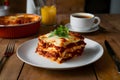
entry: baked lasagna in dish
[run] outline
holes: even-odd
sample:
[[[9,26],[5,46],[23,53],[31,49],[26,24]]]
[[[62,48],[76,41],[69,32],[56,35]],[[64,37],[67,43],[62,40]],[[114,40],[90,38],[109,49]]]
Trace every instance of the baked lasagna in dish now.
[[[5,25],[9,26],[14,25],[12,26],[17,25],[24,24],[38,21],[39,19],[40,21],[40,16],[33,14],[17,14],[15,15],[1,16],[0,19],[0,25]]]
[[[66,62],[65,61],[77,56],[80,56],[82,54],[86,44],[84,41],[84,37],[78,33],[76,33],[70,32],[65,30],[67,30],[66,27],[61,26],[61,27],[58,28],[52,32],[39,36],[38,39],[39,40],[38,45],[36,49],[36,53],[38,53],[38,54],[43,56],[53,61],[57,61],[55,62],[60,63]]]

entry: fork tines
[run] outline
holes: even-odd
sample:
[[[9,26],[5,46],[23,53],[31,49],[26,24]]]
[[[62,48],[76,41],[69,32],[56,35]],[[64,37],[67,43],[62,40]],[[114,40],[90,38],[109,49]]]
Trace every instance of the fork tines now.
[[[10,40],[8,44],[5,52],[4,55],[8,57],[10,56],[14,53],[15,41],[14,40]]]

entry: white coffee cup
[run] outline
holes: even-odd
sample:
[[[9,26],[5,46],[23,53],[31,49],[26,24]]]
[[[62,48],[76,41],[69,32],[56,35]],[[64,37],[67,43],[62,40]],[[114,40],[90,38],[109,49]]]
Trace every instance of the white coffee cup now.
[[[84,31],[89,30],[96,27],[100,24],[100,18],[94,15],[95,14],[87,13],[74,13],[70,15],[70,24],[72,29],[75,30],[79,31],[84,30]],[[96,23],[96,21],[97,21],[97,22]]]

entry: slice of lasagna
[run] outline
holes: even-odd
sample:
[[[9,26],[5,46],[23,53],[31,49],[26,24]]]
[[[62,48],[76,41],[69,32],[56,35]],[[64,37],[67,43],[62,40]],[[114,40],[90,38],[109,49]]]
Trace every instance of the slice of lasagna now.
[[[66,31],[66,27],[62,27],[61,25],[61,27],[57,29],[52,32],[48,33],[44,35],[39,36],[38,39],[39,40],[38,45],[36,49],[36,53],[38,53],[38,54],[43,56],[53,61],[55,61],[59,63],[61,63],[74,57],[79,56],[82,54],[86,44],[84,41],[84,37],[77,33],[73,33],[73,32]]]

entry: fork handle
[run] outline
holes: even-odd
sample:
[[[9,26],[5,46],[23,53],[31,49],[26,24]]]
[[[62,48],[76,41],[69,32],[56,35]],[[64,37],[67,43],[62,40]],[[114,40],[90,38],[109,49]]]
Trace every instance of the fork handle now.
[[[0,73],[2,69],[8,58],[5,56],[4,55],[0,61]]]
[[[4,55],[0,61],[0,65],[1,65],[5,57]]]

